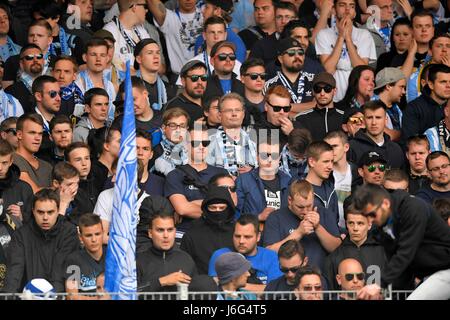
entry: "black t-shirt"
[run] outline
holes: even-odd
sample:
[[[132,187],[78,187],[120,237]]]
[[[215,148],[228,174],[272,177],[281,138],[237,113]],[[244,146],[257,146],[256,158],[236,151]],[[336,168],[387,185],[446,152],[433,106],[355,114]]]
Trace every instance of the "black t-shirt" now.
[[[92,162],[92,164],[90,174],[92,177],[94,181],[95,188],[100,192],[104,190],[104,187],[106,180],[107,182],[109,170],[108,169],[104,164],[97,160],[96,160]]]
[[[63,273],[63,277],[64,281],[72,279],[78,281],[78,288],[79,292],[87,293],[92,292],[96,292],[96,279],[105,269],[106,246],[103,246],[103,254],[100,260],[96,261],[93,257],[90,256],[88,252],[84,249],[74,252],[68,256],[65,262]]]
[[[150,101],[150,105],[153,106],[154,103],[158,103],[158,93],[157,84],[156,80],[155,83],[151,84],[148,82],[144,80],[144,83],[148,92],[148,96]],[[177,90],[174,86],[169,84],[165,82],[163,82],[166,90],[167,97],[167,101],[169,101],[175,97],[177,92]]]
[[[281,191],[280,180],[278,176],[278,175],[272,180],[266,180],[260,179],[263,183],[264,187],[264,194],[266,201],[267,207],[272,207],[278,209],[282,208],[281,207]]]
[[[281,292],[294,291],[295,287],[295,285],[289,285],[286,280],[285,276],[284,275],[268,283],[264,291],[267,292],[273,292],[277,291]],[[278,294],[266,294],[265,297],[268,300],[293,300],[294,294],[295,293],[289,294],[282,293]]]
[[[141,121],[136,119],[136,128],[142,129],[143,130],[147,132],[153,132],[154,129],[157,128],[161,127],[162,123],[162,112],[157,110],[153,110],[154,115],[153,116],[149,121]]]

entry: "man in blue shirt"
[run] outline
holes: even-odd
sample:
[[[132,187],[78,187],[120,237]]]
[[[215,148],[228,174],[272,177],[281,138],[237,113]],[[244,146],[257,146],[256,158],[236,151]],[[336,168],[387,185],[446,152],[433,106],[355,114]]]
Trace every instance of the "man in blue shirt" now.
[[[244,255],[247,260],[251,263],[250,277],[245,288],[250,291],[259,292],[263,291],[267,283],[283,275],[280,270],[277,256],[275,252],[262,247],[256,246],[260,238],[259,222],[257,216],[245,214],[240,216],[235,225],[233,236],[233,248],[222,248],[215,251],[211,257],[209,262],[208,275],[214,277],[218,276],[215,269],[215,264],[218,257],[225,253],[235,251]]]

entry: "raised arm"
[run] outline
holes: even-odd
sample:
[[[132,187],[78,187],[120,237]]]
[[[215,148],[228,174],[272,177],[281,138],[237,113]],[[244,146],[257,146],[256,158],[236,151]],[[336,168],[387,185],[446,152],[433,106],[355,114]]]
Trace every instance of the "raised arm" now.
[[[149,9],[154,17],[159,26],[163,26],[166,16],[166,10],[167,10],[163,3],[159,0],[147,0],[147,2]]]

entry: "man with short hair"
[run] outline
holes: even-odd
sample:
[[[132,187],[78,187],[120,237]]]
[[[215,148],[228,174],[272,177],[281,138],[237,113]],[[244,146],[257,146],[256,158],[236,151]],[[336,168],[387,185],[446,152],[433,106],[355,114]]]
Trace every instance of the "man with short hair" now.
[[[404,154],[399,145],[391,140],[384,130],[386,123],[386,118],[387,114],[385,104],[379,101],[369,101],[364,105],[362,109],[364,116],[364,120],[366,128],[365,130],[360,129],[350,141],[350,148],[348,154],[348,160],[358,164],[362,156],[366,152],[371,151],[375,151],[386,160],[388,165],[392,168],[402,168],[404,165]]]
[[[450,278],[450,257],[448,253],[450,241],[450,229],[435,210],[425,202],[410,195],[406,191],[399,190],[389,193],[380,186],[372,185],[366,185],[357,189],[352,196],[352,202],[355,206],[355,210],[361,211],[365,216],[369,216],[383,236],[381,240],[386,252],[390,252],[390,257],[386,267],[381,275],[381,286],[374,284],[366,286],[358,292],[358,299],[373,299],[380,295],[380,287],[385,288],[390,284],[404,277],[411,279],[428,277],[407,299],[448,299],[450,295],[449,289],[446,283]],[[398,285],[399,289],[409,289],[406,284]]]
[[[323,295],[321,292],[323,289],[320,272],[318,269],[310,266],[305,266],[300,268],[296,274],[295,281],[295,288],[294,290],[298,300],[323,300]]]
[[[73,136],[73,142],[83,142],[87,143],[88,138],[90,130],[99,129],[105,126],[108,118],[109,100],[109,96],[106,90],[99,88],[93,88],[86,91],[84,95],[85,111],[88,115],[83,117],[77,123],[74,129]]]
[[[60,86],[56,79],[52,76],[42,75],[37,78],[33,81],[32,90],[36,103],[35,112],[41,116],[43,120],[44,124],[44,142],[48,142],[48,140],[50,133],[49,123],[60,109],[61,105]]]
[[[330,132],[340,129],[344,112],[345,111],[335,108],[333,98],[336,93],[336,82],[334,78],[330,73],[322,72],[314,76],[313,87],[314,98],[316,102],[316,106],[312,109],[299,114],[295,119],[294,126],[308,129],[312,136],[313,141],[323,140],[326,135]]]
[[[237,252],[242,254],[251,264],[251,275],[245,287],[248,290],[258,292],[263,291],[267,283],[281,276],[277,257],[275,252],[257,245],[260,239],[260,231],[258,219],[254,215],[242,214],[236,222],[233,234],[233,246],[216,250],[211,257],[209,262],[208,275],[210,276],[217,277],[217,273],[215,268],[215,264],[218,258],[227,252]]]
[[[182,92],[170,101],[167,104],[166,110],[173,108],[181,108],[189,115],[190,119],[189,126],[192,127],[195,121],[203,116],[202,105],[202,99],[204,95],[208,78],[206,65],[202,61],[196,60],[192,60],[183,65],[180,72],[181,82],[184,88]]]
[[[11,117],[4,119],[0,124],[0,136],[1,140],[3,140],[9,143],[14,150],[14,151],[17,149],[18,145],[17,133],[16,129],[17,117]]]
[[[400,169],[391,169],[386,171],[384,178],[383,183],[384,188],[388,190],[397,190],[395,189],[405,190],[409,192],[408,187],[409,183],[408,178],[408,176],[405,171],[404,171]]]
[[[409,171],[407,172],[409,177],[409,188],[408,190],[410,194],[415,195],[418,190],[430,184],[430,178],[427,171],[426,160],[427,156],[431,153],[430,144],[426,136],[419,136],[410,137],[406,142],[406,157],[408,161],[409,165]]]
[[[250,117],[245,117],[248,118],[253,117],[256,122],[259,113],[264,112],[265,100],[264,96],[262,92],[264,87],[267,76],[265,69],[265,64],[261,59],[253,58],[249,58],[244,62],[240,68],[240,79],[244,86],[244,92],[243,96],[245,103],[246,112]],[[246,123],[245,118],[244,123]]]
[[[28,183],[32,188],[34,193],[45,187],[49,187],[51,184],[51,176],[52,166],[47,162],[39,159],[34,156],[41,146],[43,134],[43,121],[41,116],[37,114],[24,114],[17,120],[17,129],[18,147],[16,152],[13,157],[14,163],[20,168],[20,179]]]
[[[50,282],[57,292],[64,292],[64,287],[59,282],[59,277],[62,271],[63,263],[68,255],[79,247],[79,241],[77,238],[75,226],[66,221],[58,212],[59,206],[59,195],[51,189],[44,188],[35,194],[32,201],[32,205],[33,219],[27,224],[18,230],[14,235],[7,252],[8,261],[7,266],[8,270],[4,288],[4,292],[21,292],[25,284],[29,281],[36,278],[43,278]]]
[[[177,248],[175,244],[176,227],[175,224],[175,217],[173,213],[162,210],[150,215],[149,219],[148,236],[152,242],[152,247],[145,251],[138,252],[136,260],[138,284],[138,291],[147,292],[152,292],[177,291],[177,284],[189,284],[193,278],[197,273],[195,262],[189,254]],[[141,206],[140,211],[147,210],[146,206]]]
[[[348,258],[341,261],[338,266],[338,272],[336,275],[336,280],[342,291],[351,291],[349,292],[344,292],[339,295],[339,299],[348,300],[356,300],[356,292],[364,287],[365,281],[365,274],[362,267],[361,263],[356,259],[352,258]]]
[[[334,97],[335,102],[342,100],[348,87],[348,77],[352,69],[359,65],[366,65],[372,62],[375,62],[377,57],[375,45],[369,31],[354,27],[353,22],[356,16],[356,0],[335,0],[334,5],[336,20],[336,25],[331,28],[329,27],[323,29],[318,32],[315,43],[316,52],[319,57],[322,64],[327,72],[333,74],[336,79],[336,84],[337,91]]]
[[[445,198],[450,198],[450,158],[448,154],[442,151],[435,151],[430,153],[427,157],[426,162],[428,172],[431,178],[431,182],[429,186],[425,186],[417,191],[416,196],[424,200],[430,204],[436,199]]]
[[[67,300],[99,300],[101,295],[88,295],[96,292],[96,281],[99,275],[103,273],[105,268],[106,248],[102,243],[102,225],[99,216],[92,213],[86,213],[79,219],[78,236],[83,247],[83,249],[72,252],[65,260],[63,272],[63,279],[65,286],[65,291],[68,293]]]

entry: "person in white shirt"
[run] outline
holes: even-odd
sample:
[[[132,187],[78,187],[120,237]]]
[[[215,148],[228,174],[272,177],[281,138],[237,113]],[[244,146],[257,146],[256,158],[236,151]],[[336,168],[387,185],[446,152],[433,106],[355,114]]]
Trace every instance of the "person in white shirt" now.
[[[343,99],[348,85],[348,78],[353,68],[359,65],[367,65],[374,62],[377,58],[375,45],[372,37],[369,31],[354,27],[353,24],[356,14],[356,5],[355,0],[335,0],[334,4],[336,15],[334,20],[332,17],[332,27],[323,29],[318,33],[315,43],[316,52],[319,57],[322,64],[327,72],[331,73],[335,77],[337,84],[337,91],[333,101],[337,102]]]

